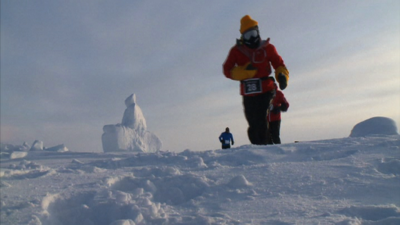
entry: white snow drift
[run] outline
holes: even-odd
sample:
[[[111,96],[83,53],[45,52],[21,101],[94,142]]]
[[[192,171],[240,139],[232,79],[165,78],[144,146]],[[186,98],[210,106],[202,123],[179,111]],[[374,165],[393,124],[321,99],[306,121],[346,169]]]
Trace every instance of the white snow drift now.
[[[0,170],[1,224],[56,225],[80,224],[85,225],[212,225],[227,224],[240,225],[261,224],[284,225],[293,224],[306,225],[323,224],[346,225],[383,225],[400,224],[400,135],[386,135],[381,133],[368,136],[267,146],[247,145],[230,149],[195,152],[188,150],[179,153],[162,151],[151,153],[125,151],[119,152],[90,153],[41,151],[28,151],[24,158],[2,157]]]
[[[158,152],[161,148],[162,144],[159,138],[154,134],[147,130],[146,120],[145,119],[141,109],[136,102],[136,95],[132,94],[125,100],[125,104],[127,107],[124,113],[121,124],[111,125],[106,125],[102,128],[104,132],[102,136],[103,151],[106,152],[121,151],[144,152]]]

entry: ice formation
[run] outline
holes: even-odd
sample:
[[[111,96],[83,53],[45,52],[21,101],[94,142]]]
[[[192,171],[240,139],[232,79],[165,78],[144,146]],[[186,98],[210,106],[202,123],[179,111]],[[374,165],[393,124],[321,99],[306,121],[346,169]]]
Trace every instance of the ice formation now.
[[[30,149],[30,151],[39,151],[43,150],[43,141],[35,140]]]
[[[48,151],[57,152],[66,152],[70,150],[63,144],[61,144],[59,145],[48,148],[44,149],[44,150]]]
[[[103,128],[102,143],[104,152],[121,151],[148,152],[156,152],[160,150],[162,145],[160,139],[154,134],[147,130],[146,121],[144,117],[141,109],[136,102],[136,95],[132,93],[125,101],[126,109],[123,116],[121,124],[111,125],[105,125]]]

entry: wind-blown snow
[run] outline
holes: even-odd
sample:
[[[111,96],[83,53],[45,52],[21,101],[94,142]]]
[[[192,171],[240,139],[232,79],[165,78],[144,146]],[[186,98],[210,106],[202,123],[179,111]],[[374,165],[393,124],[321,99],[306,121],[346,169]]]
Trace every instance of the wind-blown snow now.
[[[102,136],[103,152],[123,151],[144,152],[156,152],[160,150],[162,145],[161,141],[156,135],[149,131],[147,129],[146,121],[141,109],[136,102],[136,95],[132,94],[126,98],[125,103],[127,107],[124,113],[123,118],[121,124],[111,125],[106,125],[102,128],[104,132]]]
[[[246,145],[231,149],[196,152],[188,150],[179,153],[171,152],[144,153],[140,152],[117,152],[93,153],[38,151],[30,151],[19,157],[10,157],[15,151],[2,150],[10,154],[2,154],[0,171],[1,211],[1,224],[58,225],[76,224],[93,225],[230,224],[330,224],[345,225],[400,224],[400,135],[378,135],[267,146]]]

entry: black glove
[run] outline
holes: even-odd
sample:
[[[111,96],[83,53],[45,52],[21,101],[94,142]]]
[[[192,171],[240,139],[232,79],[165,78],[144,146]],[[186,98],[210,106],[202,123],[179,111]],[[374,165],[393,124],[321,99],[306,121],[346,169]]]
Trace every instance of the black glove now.
[[[272,112],[272,113],[277,114],[281,111],[281,108],[279,107],[273,107]]]
[[[286,112],[288,108],[288,105],[286,103],[282,102],[280,107],[281,111]]]
[[[232,145],[234,145],[234,141],[232,141]]]
[[[287,81],[286,76],[281,73],[278,75],[278,79],[279,87],[282,91],[283,90],[287,87]]]
[[[248,70],[257,70],[256,66],[255,68],[250,62],[245,69]]]

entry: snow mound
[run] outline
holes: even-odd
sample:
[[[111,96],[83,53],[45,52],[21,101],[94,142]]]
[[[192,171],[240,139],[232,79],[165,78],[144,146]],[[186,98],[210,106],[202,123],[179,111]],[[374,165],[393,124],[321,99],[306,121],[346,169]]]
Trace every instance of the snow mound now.
[[[238,175],[240,176],[237,176],[231,179],[229,183],[227,185],[232,188],[241,188],[251,186],[253,185],[242,175]]]
[[[351,132],[350,137],[363,137],[371,135],[399,135],[395,121],[389,118],[383,117],[374,117],[369,119],[368,119],[359,123],[354,126]]]
[[[146,121],[141,109],[136,102],[136,95],[132,94],[125,99],[125,104],[127,107],[124,113],[121,124],[111,125],[105,125],[103,128],[102,143],[104,152],[122,151],[143,152],[156,152],[160,150],[162,145],[161,141],[156,135],[149,131],[147,129]]]
[[[171,211],[171,207],[183,205],[188,208],[201,204],[205,197],[215,192],[234,199],[236,195],[241,196],[249,195],[246,193],[233,193],[225,190],[215,185],[215,183],[204,176],[198,176],[191,173],[183,174],[176,168],[167,167],[143,168],[128,175],[116,176],[111,176],[96,184],[101,189],[84,191],[79,193],[69,193],[49,194],[43,198],[41,203],[42,213],[41,221],[44,225],[53,224],[88,224],[105,225],[160,224],[211,224],[236,224],[229,217],[223,214],[207,215],[195,215],[183,217],[177,212]],[[86,164],[74,159],[74,162],[81,164]]]

